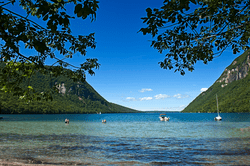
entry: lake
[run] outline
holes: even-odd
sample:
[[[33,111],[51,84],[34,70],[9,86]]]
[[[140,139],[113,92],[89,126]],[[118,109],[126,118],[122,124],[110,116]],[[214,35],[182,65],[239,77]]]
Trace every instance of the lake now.
[[[167,113],[171,121],[159,121],[159,113],[136,113],[134,114],[80,114],[24,115],[0,115],[4,118],[0,122],[0,162],[17,162],[27,164],[73,165],[250,165],[250,113],[221,113],[222,121],[214,121],[213,118],[218,114],[208,113]],[[65,118],[70,120],[69,124],[64,123]],[[107,123],[102,123],[103,118],[107,120]]]

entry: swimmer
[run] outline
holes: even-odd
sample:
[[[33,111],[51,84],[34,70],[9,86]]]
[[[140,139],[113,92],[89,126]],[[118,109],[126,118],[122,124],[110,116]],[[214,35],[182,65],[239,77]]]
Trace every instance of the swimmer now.
[[[69,124],[69,119],[66,118],[65,121],[66,124]]]

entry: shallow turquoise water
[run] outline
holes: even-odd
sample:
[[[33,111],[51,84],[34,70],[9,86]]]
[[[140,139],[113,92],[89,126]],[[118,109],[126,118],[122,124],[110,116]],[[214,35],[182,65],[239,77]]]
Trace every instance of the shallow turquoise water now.
[[[223,165],[246,165],[250,163],[249,155],[250,153],[250,130],[245,129],[250,126],[250,114],[221,114],[223,121],[217,122],[212,120],[217,114],[198,114],[176,113],[169,113],[170,121],[166,122],[159,121],[159,114],[153,113],[143,113],[139,114],[119,114],[83,115],[79,114],[57,115],[0,115],[4,117],[0,122],[0,159],[19,160],[23,162],[43,163],[52,164],[73,164],[84,165],[88,164],[97,165],[117,165],[127,163],[141,165],[156,165],[160,164],[181,165],[204,165],[208,164]],[[70,120],[69,124],[64,123],[65,118]],[[106,124],[100,122],[104,119],[108,120]]]

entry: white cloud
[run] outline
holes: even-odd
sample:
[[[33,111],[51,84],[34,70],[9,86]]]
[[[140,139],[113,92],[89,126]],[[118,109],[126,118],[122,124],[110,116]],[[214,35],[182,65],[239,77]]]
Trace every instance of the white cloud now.
[[[185,105],[179,105],[181,106],[171,107],[166,108],[166,110],[173,111],[181,111],[187,106]]]
[[[133,101],[137,100],[133,97],[127,97],[126,100]]]
[[[156,100],[168,98],[171,96],[164,94],[159,94],[154,96]]]
[[[172,97],[179,99],[184,98],[189,98],[191,96],[187,95],[177,94]]]
[[[201,93],[206,91],[208,88],[201,88],[200,93],[201,91]]]
[[[181,94],[177,94],[172,97],[178,98],[181,98]]]
[[[169,107],[163,107],[159,108],[158,106],[158,108],[156,107],[148,109],[142,109],[142,111],[181,111],[187,106],[185,105],[179,105],[181,106]]]
[[[142,97],[144,98],[139,98],[140,101],[147,100],[152,100],[154,98],[150,97]]]
[[[141,89],[140,92],[142,93],[148,91],[153,91],[153,90],[149,88],[147,89]]]

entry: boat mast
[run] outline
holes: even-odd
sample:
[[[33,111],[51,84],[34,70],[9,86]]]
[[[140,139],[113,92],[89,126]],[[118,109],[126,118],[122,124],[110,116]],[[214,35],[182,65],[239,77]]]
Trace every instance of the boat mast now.
[[[217,93],[216,95],[217,107],[217,111],[219,117],[219,111],[218,102]]]

